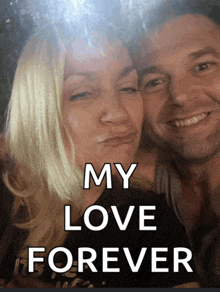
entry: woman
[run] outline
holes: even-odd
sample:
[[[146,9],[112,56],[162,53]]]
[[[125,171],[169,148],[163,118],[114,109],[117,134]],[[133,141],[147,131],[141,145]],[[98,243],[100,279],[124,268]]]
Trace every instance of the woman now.
[[[15,77],[12,94],[8,110],[5,134],[6,139],[5,146],[7,157],[3,171],[4,180],[1,184],[2,205],[0,271],[2,285],[32,287],[52,286],[63,287],[167,287],[190,281],[194,278],[193,273],[187,273],[183,266],[180,273],[173,273],[172,247],[188,246],[184,231],[173,213],[168,208],[163,198],[151,193],[143,193],[137,189],[123,190],[118,180],[114,181],[114,190],[105,190],[105,182],[98,186],[91,182],[90,190],[83,190],[83,172],[86,163],[91,163],[98,174],[106,162],[111,164],[113,177],[119,175],[113,163],[121,163],[126,171],[132,162],[139,143],[143,116],[142,101],[138,89],[138,77],[127,51],[119,40],[110,40],[105,36],[92,32],[88,40],[82,32],[71,30],[69,36],[60,26],[48,31],[42,31],[27,43],[20,58]],[[150,263],[151,255],[147,254],[138,273],[132,272],[125,257],[120,252],[118,263],[120,270],[104,273],[102,269],[102,247],[129,247],[133,257],[137,260],[142,246],[153,247],[170,247],[167,265],[170,269],[169,273],[151,273]],[[85,228],[82,214],[86,208],[94,203],[103,206],[109,213],[109,223],[106,229],[98,233]],[[69,248],[74,256],[73,266],[69,272],[62,274],[54,273],[47,264],[47,255],[57,246]],[[155,220],[149,224],[157,226],[157,232],[140,232],[138,226],[138,209],[139,205],[156,205]],[[77,248],[88,246],[96,251],[97,257],[94,264],[98,272],[91,271],[90,267],[81,272],[77,272]],[[35,273],[27,273],[28,249],[32,247],[46,247],[46,252],[41,256],[45,257],[46,264],[35,264]],[[122,232],[118,227],[110,208],[113,204],[118,206],[121,218],[125,218],[130,204],[136,207],[128,229]],[[64,205],[71,205],[71,225],[82,225],[82,232],[68,232],[64,231]],[[91,216],[92,223],[99,225],[102,220],[99,212],[94,212]],[[64,266],[66,260],[64,254],[57,254],[55,262]],[[40,279],[34,281],[33,277]]]

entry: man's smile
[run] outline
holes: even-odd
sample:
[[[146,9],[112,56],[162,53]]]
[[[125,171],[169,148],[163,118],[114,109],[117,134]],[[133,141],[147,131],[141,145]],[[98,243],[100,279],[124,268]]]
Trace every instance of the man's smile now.
[[[174,127],[181,127],[190,126],[196,124],[201,121],[205,119],[209,114],[210,113],[201,113],[203,114],[196,115],[190,118],[181,119],[177,119],[170,122],[169,121],[169,125],[173,126]]]

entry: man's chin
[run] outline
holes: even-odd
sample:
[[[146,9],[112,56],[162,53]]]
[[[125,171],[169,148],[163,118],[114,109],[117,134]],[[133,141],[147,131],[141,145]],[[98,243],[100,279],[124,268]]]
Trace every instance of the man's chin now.
[[[170,156],[177,161],[181,163],[194,164],[203,164],[213,159],[219,151],[219,149],[206,149],[203,147],[196,147],[192,145],[185,146],[174,147],[170,147],[169,152]],[[201,145],[197,144],[199,145],[197,146],[203,146]]]

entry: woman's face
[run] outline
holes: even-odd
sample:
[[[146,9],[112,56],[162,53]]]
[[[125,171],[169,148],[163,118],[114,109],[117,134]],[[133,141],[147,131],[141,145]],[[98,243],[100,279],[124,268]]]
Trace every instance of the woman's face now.
[[[105,163],[121,163],[126,170],[133,161],[134,155],[139,144],[143,115],[143,106],[141,97],[138,90],[138,78],[136,70],[132,68],[132,63],[127,50],[123,47],[121,42],[117,40],[109,43],[103,37],[99,45],[89,48],[85,40],[81,39],[77,39],[69,46],[65,64],[62,108],[62,112],[64,127],[72,139],[75,151],[75,159],[76,165],[84,171],[85,163],[92,163],[95,170],[99,172]],[[71,159],[72,148],[67,134],[64,134],[65,145],[68,155]]]

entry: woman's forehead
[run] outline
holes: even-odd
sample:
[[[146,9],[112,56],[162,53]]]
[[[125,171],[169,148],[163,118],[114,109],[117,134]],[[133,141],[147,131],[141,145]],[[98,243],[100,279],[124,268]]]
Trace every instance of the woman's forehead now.
[[[65,75],[69,75],[72,73],[70,72],[92,71],[104,70],[113,68],[116,62],[119,66],[119,67],[130,66],[132,65],[132,61],[126,48],[125,48],[120,40],[114,40],[109,42],[105,36],[89,44],[85,39],[79,38],[75,40],[67,46],[67,52],[65,66]]]
[[[116,58],[123,46],[121,41],[116,39],[111,41],[108,41],[107,37],[103,35],[93,34],[92,34],[87,41],[85,38],[77,38],[71,42],[66,46],[67,54],[72,56],[77,59],[87,59],[92,57],[96,58],[100,58],[100,54],[103,58],[107,53],[112,55]]]

